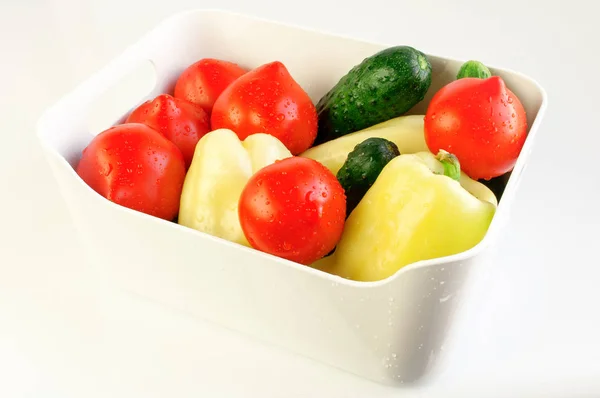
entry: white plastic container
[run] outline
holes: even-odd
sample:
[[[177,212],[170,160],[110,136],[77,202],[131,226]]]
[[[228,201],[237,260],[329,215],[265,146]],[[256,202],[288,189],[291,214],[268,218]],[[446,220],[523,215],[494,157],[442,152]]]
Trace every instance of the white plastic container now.
[[[228,59],[250,68],[275,60],[281,60],[315,102],[353,66],[386,46],[363,42],[221,11],[201,10],[176,15],[161,24],[123,54],[47,111],[38,124],[38,134],[89,257],[111,284],[153,300],[242,332],[373,380],[392,384],[413,382],[424,376],[438,355],[471,268],[481,263],[483,252],[502,231],[546,105],[546,95],[539,85],[524,75],[491,67],[494,74],[500,75],[521,100],[528,114],[529,135],[507,186],[487,235],[481,243],[469,251],[453,256],[416,263],[405,267],[388,279],[373,283],[353,282],[247,248],[113,204],[90,189],[75,173],[74,168],[83,149],[97,133],[117,122],[142,101],[171,90],[176,79],[183,69],[200,58],[209,57]],[[433,81],[427,97],[409,113],[423,114],[429,99],[441,86],[453,79],[463,61],[428,55],[433,67]]]

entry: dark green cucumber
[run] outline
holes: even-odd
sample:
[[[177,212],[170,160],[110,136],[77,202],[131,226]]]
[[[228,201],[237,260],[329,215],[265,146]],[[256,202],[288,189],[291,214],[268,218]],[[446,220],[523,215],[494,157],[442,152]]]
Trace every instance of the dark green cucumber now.
[[[457,80],[463,78],[468,77],[485,79],[491,77],[492,75],[489,69],[482,63],[474,60],[471,60],[464,63],[459,70],[457,76]]]
[[[338,172],[336,177],[344,189],[346,196],[346,213],[348,217],[354,208],[357,206],[368,190],[375,182],[377,178],[385,166],[394,158],[400,154],[399,150],[396,144],[383,138],[371,137],[356,145],[352,152],[350,152],[345,162]]]
[[[353,67],[317,104],[319,127],[315,145],[349,134],[402,115],[423,99],[431,84],[432,67],[425,54],[409,46],[394,46],[381,51],[365,59],[359,64]]]

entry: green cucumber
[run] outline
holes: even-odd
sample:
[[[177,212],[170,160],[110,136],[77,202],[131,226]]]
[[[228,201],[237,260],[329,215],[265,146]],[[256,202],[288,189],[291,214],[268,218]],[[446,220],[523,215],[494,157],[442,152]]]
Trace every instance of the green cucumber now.
[[[425,54],[409,46],[395,46],[383,50],[365,59],[359,64],[355,66],[326,94],[317,103],[319,122],[318,134],[314,146],[350,133],[358,131],[402,115],[423,99],[431,84],[432,67]]]
[[[368,190],[375,182],[378,176],[385,166],[394,158],[401,155],[396,144],[386,139],[377,137],[371,137],[356,145],[354,149],[350,152],[345,162],[338,172],[336,176],[345,191],[346,197],[346,215],[349,216],[352,211],[359,203]]]
[[[464,63],[459,70],[456,80],[463,78],[468,77],[485,79],[491,77],[492,75],[489,69],[482,63],[474,60],[471,60]]]

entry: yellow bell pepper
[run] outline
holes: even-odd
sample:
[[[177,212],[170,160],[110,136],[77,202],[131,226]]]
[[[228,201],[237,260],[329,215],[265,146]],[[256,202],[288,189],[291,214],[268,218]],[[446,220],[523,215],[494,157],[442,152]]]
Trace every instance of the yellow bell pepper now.
[[[451,255],[470,249],[481,241],[487,231],[497,206],[497,199],[487,187],[460,172],[460,166],[455,156],[442,151],[437,156],[427,152],[400,155],[389,162],[346,221],[345,228],[334,254],[312,264],[316,268],[356,281],[375,281],[387,278],[406,265],[419,261]]]
[[[311,148],[300,154],[299,156],[313,159],[319,162],[329,169],[333,174],[337,173],[347,159],[349,153],[360,143],[369,138],[375,137],[384,138],[396,144],[401,154],[414,153],[424,151],[428,151],[424,136],[424,115],[407,115],[394,118],[367,128],[335,139]]]
[[[208,133],[200,139],[195,149],[194,155],[183,185],[178,220],[179,224],[246,246],[250,246],[245,237],[240,224],[238,214],[238,204],[241,193],[250,177],[258,170],[276,161],[292,156],[289,150],[274,136],[260,133],[251,135],[241,142],[233,131],[226,129],[219,129]]]

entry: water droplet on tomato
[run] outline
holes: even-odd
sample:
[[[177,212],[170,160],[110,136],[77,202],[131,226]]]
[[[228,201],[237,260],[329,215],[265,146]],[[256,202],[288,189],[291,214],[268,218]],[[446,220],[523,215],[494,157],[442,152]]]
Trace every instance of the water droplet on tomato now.
[[[134,171],[132,169],[128,168],[126,169],[127,173],[131,173]]]
[[[286,241],[284,241],[282,246],[284,250],[288,251],[289,250],[291,249],[291,244]]]
[[[105,173],[104,172],[104,176],[108,176],[112,172],[113,168],[111,164],[109,164],[107,169]]]
[[[280,113],[279,113],[276,118],[279,122],[280,122],[284,121],[285,117],[285,115]]]
[[[516,116],[517,115],[513,112],[511,115],[512,118],[515,118]]]
[[[512,97],[508,97],[507,103],[508,102],[510,104],[514,103],[513,102],[513,98]]]
[[[327,196],[327,192],[322,192],[322,194],[321,194],[323,198],[327,198],[328,194]]]

